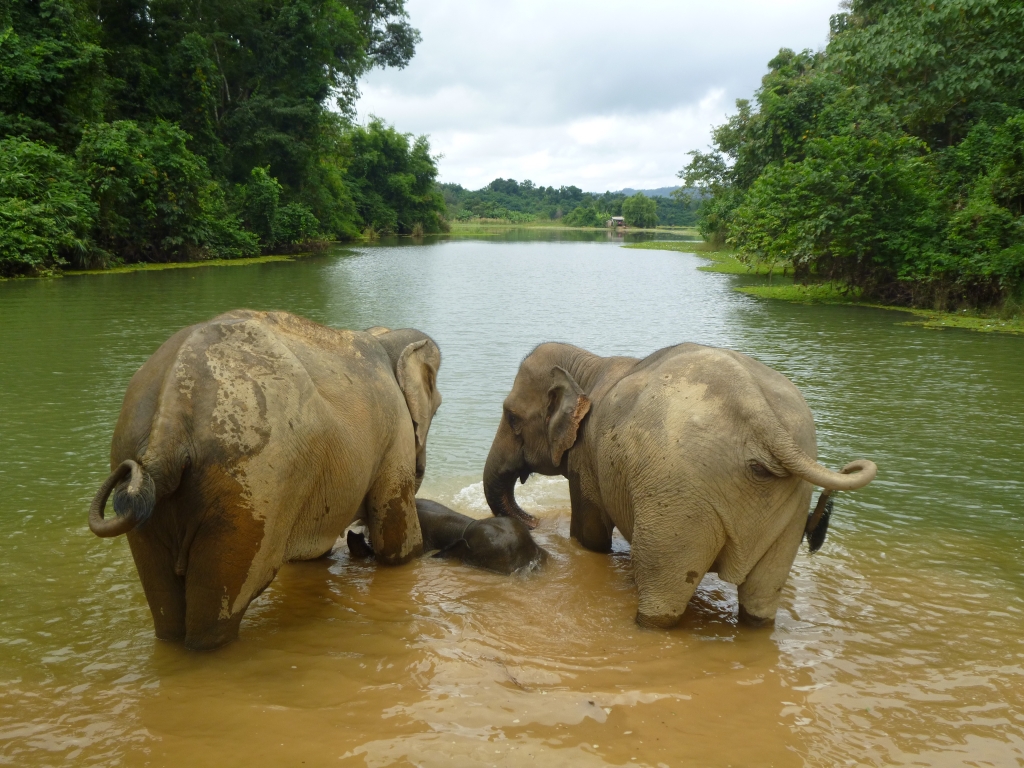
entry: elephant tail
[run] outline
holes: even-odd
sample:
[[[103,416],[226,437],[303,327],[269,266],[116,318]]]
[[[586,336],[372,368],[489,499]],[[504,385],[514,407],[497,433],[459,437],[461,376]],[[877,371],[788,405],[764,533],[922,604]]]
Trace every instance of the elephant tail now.
[[[156,502],[156,486],[151,476],[135,461],[130,459],[122,462],[107,478],[97,492],[91,504],[89,514],[89,526],[93,533],[100,537],[115,537],[128,532],[147,520],[152,513]],[[114,495],[113,503],[115,517],[104,518],[104,509],[112,491]]]
[[[877,476],[877,465],[870,460],[860,459],[849,463],[839,472],[835,472],[825,467],[806,454],[780,424],[776,424],[766,442],[772,454],[790,473],[798,476],[812,484],[829,491],[845,491],[858,489],[867,485]]]
[[[859,489],[870,483],[877,476],[877,465],[870,460],[860,459],[847,464],[840,472],[835,472],[823,466],[804,452],[781,425],[776,423],[768,441],[773,455],[789,472],[823,489],[819,497],[814,510],[809,516],[805,526],[805,533],[811,553],[817,551],[824,544],[834,503],[833,492]]]

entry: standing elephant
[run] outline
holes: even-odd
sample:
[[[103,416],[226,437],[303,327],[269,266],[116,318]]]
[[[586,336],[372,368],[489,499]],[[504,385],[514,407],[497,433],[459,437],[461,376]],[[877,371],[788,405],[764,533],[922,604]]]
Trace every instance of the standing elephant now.
[[[112,472],[97,493],[89,513],[90,530],[102,538],[126,533],[159,638],[182,641],[193,650],[217,647],[236,638],[241,620],[250,602],[270,584],[283,562],[316,558],[330,551],[338,536],[355,518],[365,518],[374,549],[383,563],[401,564],[421,553],[422,541],[414,499],[425,470],[427,433],[441,398],[435,383],[441,355],[434,342],[420,331],[376,328],[366,332],[335,330],[287,313],[236,310],[177,332],[132,376],[110,446]],[[104,506],[112,491],[115,515],[104,519]]]
[[[483,489],[492,512],[536,525],[536,520],[520,508],[514,498],[514,483],[534,473],[567,477],[572,505],[570,534],[592,551],[609,552],[615,526],[630,543],[639,598],[637,621],[641,626],[667,628],[677,623],[706,571],[715,571],[724,580],[737,585],[741,618],[756,625],[773,620],[788,574],[805,531],[819,524],[820,512],[807,519],[813,485],[826,489],[818,506],[824,509],[828,491],[860,488],[875,478],[876,466],[868,460],[854,461],[837,474],[818,464],[813,416],[797,388],[784,376],[740,353],[693,344],[665,348],[645,358],[599,357],[568,344],[546,343],[534,350],[521,364],[485,465]]]

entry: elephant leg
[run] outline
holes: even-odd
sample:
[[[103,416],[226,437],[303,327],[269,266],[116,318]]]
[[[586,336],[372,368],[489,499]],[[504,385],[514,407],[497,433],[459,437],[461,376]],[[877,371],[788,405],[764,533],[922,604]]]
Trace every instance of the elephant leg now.
[[[636,510],[636,522],[632,544],[632,557],[639,598],[636,620],[640,626],[652,628],[669,628],[677,624],[703,577],[714,562],[725,542],[725,531],[715,511],[687,509],[667,512],[665,507],[654,503]]]
[[[739,614],[741,621],[753,626],[759,626],[773,622],[782,596],[782,592],[803,537],[810,492],[808,489],[806,502],[801,506],[780,535],[771,545],[738,588]]]
[[[150,532],[131,531],[128,535],[129,543],[144,592],[152,614],[156,638],[168,641],[182,641],[186,634],[186,599],[184,579],[175,574],[175,560],[166,544]]]
[[[611,552],[612,537],[614,525],[611,519],[600,505],[595,502],[583,489],[578,479],[571,476],[569,484],[571,505],[570,536],[580,542],[582,546],[592,551],[606,553]]]
[[[422,535],[416,509],[414,472],[410,466],[406,472],[390,472],[382,470],[370,490],[366,500],[366,520],[371,547],[379,562],[391,565],[404,563],[423,553]]]
[[[281,564],[280,554],[260,553],[261,548],[273,545],[263,535],[263,521],[251,516],[247,510],[232,521],[221,518],[197,534],[189,553],[186,580],[186,647],[195,650],[213,649],[237,639],[240,623],[250,602],[271,583]],[[248,529],[240,524],[240,520],[248,520]]]

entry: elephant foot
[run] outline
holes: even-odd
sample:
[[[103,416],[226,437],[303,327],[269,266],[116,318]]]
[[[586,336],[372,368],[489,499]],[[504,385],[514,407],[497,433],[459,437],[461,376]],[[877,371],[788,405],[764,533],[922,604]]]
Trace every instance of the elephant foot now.
[[[157,628],[155,631],[155,635],[158,640],[169,642],[178,643],[182,642],[185,638],[186,634],[184,629],[170,629],[172,630]]]
[[[214,624],[203,624],[201,629],[190,628],[186,635],[184,645],[188,650],[201,651],[208,651],[217,649],[238,639],[240,625],[243,612],[231,618],[219,621]]]
[[[741,623],[754,628],[762,627],[774,624],[774,617],[769,618],[757,616],[748,612],[741,604],[739,607],[739,619]]]
[[[658,629],[669,629],[676,626],[681,619],[681,615],[658,615],[660,616],[649,615],[638,612],[636,616],[636,622],[641,628]]]

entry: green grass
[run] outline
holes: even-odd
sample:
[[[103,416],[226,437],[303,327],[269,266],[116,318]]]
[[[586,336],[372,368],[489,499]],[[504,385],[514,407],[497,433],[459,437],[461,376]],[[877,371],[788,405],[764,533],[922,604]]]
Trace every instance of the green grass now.
[[[1006,311],[999,315],[966,310],[957,312],[880,305],[863,300],[858,291],[850,291],[835,283],[825,283],[804,285],[795,283],[786,275],[792,271],[789,264],[777,264],[772,271],[766,264],[748,265],[738,260],[734,252],[713,248],[711,244],[651,241],[623,246],[629,248],[665,250],[692,253],[709,260],[709,264],[699,267],[701,271],[738,275],[771,275],[784,278],[775,284],[734,286],[736,291],[761,298],[810,304],[855,305],[910,313],[916,318],[903,324],[935,329],[959,328],[981,332],[997,332],[1024,335],[1024,316],[1019,310],[1006,316]]]
[[[712,262],[698,268],[700,271],[740,275],[785,275],[789,268],[789,265],[777,265],[773,271],[767,264],[748,265],[738,260],[733,251],[717,248],[709,243],[698,241],[691,242],[669,241],[649,241],[622,246],[626,248],[675,251],[695,254]],[[691,236],[697,236],[696,229],[674,231]]]
[[[239,266],[246,266],[265,263],[294,261],[318,253],[323,250],[284,255],[268,255],[257,257],[237,259],[216,259],[190,262],[144,263],[131,264],[101,269],[79,270],[65,270],[59,274],[66,276],[85,275],[117,274],[144,271],[160,271],[164,270],[206,267]]]

